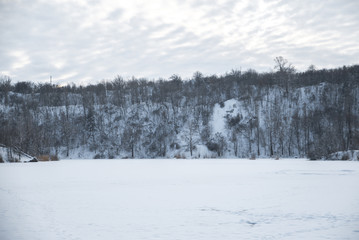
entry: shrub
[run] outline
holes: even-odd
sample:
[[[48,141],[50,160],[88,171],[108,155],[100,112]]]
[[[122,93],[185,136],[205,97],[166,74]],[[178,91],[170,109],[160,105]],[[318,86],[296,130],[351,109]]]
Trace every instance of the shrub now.
[[[42,155],[35,157],[40,161],[50,161],[50,156],[48,155]]]
[[[227,122],[230,127],[234,127],[234,126],[238,125],[241,120],[241,116],[238,114],[234,117],[230,117],[228,114],[227,118]]]
[[[104,154],[99,153],[97,154],[92,158],[97,159],[104,159],[105,158]]]
[[[40,161],[50,161],[50,156],[48,155],[39,155],[41,156],[37,156],[37,159]]]
[[[59,159],[57,155],[39,155],[41,156],[36,156],[36,159],[39,161],[58,161]]]
[[[311,160],[316,160],[320,159],[320,157],[318,153],[314,151],[310,151],[307,155],[307,157]]]
[[[176,150],[180,149],[180,145],[178,143],[174,142],[170,144],[170,148],[173,149],[178,149]]]
[[[211,151],[216,151],[216,153],[219,149],[219,145],[216,143],[212,141],[206,143],[207,148]]]
[[[348,153],[347,153],[343,154],[343,155],[341,159],[342,160],[349,160],[350,158]]]
[[[179,154],[177,154],[173,157],[176,159],[186,159],[186,157],[185,156],[178,153]]]
[[[4,161],[1,154],[0,155],[0,163],[3,163]]]
[[[253,152],[250,157],[250,160],[255,160],[256,158],[256,156]]]

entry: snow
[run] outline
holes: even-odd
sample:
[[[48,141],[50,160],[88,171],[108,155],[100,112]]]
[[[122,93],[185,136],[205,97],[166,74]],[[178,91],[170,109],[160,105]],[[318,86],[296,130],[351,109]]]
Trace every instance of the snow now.
[[[350,150],[346,151],[342,151],[336,152],[332,154],[327,158],[330,160],[349,160],[358,161],[359,159],[359,150]]]
[[[4,162],[8,162],[7,155],[7,151],[5,150],[8,150],[4,147],[0,145],[0,156],[3,160]]]
[[[213,111],[211,126],[212,125],[213,132],[214,134],[218,132],[223,134],[227,132],[226,127],[226,116],[229,115],[233,117],[240,113],[240,109],[238,108],[242,105],[241,104],[240,102],[234,99],[231,99],[224,102],[223,103],[223,107],[220,106],[220,104],[215,104]]]
[[[57,239],[186,239],[206,240],[219,239],[359,239],[359,162],[349,161],[308,161],[301,159],[274,160],[270,159],[250,160],[244,159],[158,160],[68,160],[53,162],[23,163],[5,163],[0,165],[0,240]]]
[[[18,154],[20,153],[17,150],[13,149],[13,158],[20,162],[27,162],[33,159],[34,158],[28,155],[26,155],[23,153]],[[8,149],[4,145],[0,145],[0,155],[4,162],[9,162],[11,161],[11,157],[10,160],[8,154]]]

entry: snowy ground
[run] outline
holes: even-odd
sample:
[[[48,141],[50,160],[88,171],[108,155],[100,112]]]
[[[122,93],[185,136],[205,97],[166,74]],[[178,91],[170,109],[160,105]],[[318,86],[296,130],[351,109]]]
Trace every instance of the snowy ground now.
[[[67,160],[52,162],[0,164],[0,240],[32,240],[111,239],[162,239],[166,240],[177,239],[216,240],[247,239],[359,239],[359,162],[335,161],[274,160],[243,160]]]

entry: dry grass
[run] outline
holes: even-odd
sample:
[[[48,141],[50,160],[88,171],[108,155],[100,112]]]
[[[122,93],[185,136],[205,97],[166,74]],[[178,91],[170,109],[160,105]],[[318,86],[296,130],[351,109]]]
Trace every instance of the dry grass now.
[[[180,154],[176,154],[174,157],[174,158],[179,159],[186,159],[186,157],[185,156]]]
[[[41,156],[36,156],[36,158],[40,161],[57,161],[60,159],[55,155],[39,155]]]

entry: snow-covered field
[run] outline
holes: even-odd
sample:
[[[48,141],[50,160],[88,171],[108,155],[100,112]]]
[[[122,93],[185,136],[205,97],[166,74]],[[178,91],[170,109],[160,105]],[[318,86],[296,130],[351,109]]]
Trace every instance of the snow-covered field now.
[[[214,240],[248,239],[359,239],[359,162],[347,161],[308,161],[295,159],[281,160],[208,160],[67,160],[52,162],[0,164],[0,240],[27,240],[38,239],[42,240],[109,239],[162,239],[166,240],[177,239]]]

